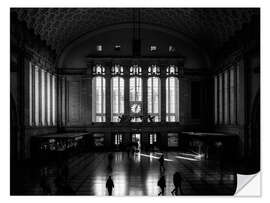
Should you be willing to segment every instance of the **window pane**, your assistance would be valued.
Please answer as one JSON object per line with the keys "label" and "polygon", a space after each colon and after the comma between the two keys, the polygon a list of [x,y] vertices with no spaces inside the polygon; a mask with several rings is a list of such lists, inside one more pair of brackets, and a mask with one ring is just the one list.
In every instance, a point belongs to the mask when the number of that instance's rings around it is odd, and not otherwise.
{"label": "window pane", "polygon": [[228,90],[229,92],[228,85],[228,71],[225,71],[224,76],[224,120],[225,124],[228,124],[229,118],[229,112],[228,110],[229,106],[228,108],[229,103],[228,98]]}
{"label": "window pane", "polygon": [[159,113],[159,87],[158,82],[159,84],[159,79],[157,78],[153,78],[153,113]]}
{"label": "window pane", "polygon": [[96,122],[104,122],[106,118],[105,117],[106,107],[105,102],[106,104],[105,97],[106,91],[105,82],[105,78],[103,77],[98,76],[98,77],[93,78],[93,97],[92,97],[94,105],[93,108],[93,121]]}
{"label": "window pane", "polygon": [[214,89],[215,87],[214,92],[215,96],[214,94],[215,98],[215,124],[219,123],[218,122],[218,87],[217,76],[215,76],[214,79]]}
{"label": "window pane", "polygon": [[149,114],[152,113],[152,78],[149,78],[148,81],[148,112]]}
{"label": "window pane", "polygon": [[112,100],[112,121],[114,122],[118,122],[120,121],[118,117],[122,115],[124,112],[124,79],[120,77],[113,77],[112,80]]}
{"label": "window pane", "polygon": [[131,78],[130,79],[130,101],[135,101],[135,78],[133,77]]}
{"label": "window pane", "polygon": [[120,100],[120,113],[122,113],[123,115],[124,111],[124,79],[122,78],[120,78],[120,94],[119,92]]}
{"label": "window pane", "polygon": [[53,125],[56,125],[56,77],[54,76],[52,76],[52,119]]}
{"label": "window pane", "polygon": [[33,83],[32,79],[33,77],[32,73],[33,75],[32,70],[32,64],[30,61],[29,66],[29,124],[31,127],[33,123],[32,122],[32,112],[33,114],[32,110],[33,112],[32,105],[33,105],[32,100],[32,93],[33,95],[32,88],[32,84],[33,86],[32,81]]}
{"label": "window pane", "polygon": [[142,101],[142,79],[138,77],[134,77],[130,78],[130,101]]}
{"label": "window pane", "polygon": [[45,123],[45,112],[46,114],[45,109],[45,73],[42,69],[41,76],[41,101],[42,113],[41,111],[42,115],[42,124],[44,127]]}
{"label": "window pane", "polygon": [[236,97],[235,90],[235,74],[234,74],[235,72],[233,67],[231,70],[230,68],[230,118],[231,124],[235,124],[236,120],[235,117],[236,113],[235,106],[235,95]]}
{"label": "window pane", "polygon": [[48,125],[51,125],[51,80],[50,73],[47,73],[47,119]]}
{"label": "window pane", "polygon": [[157,122],[159,121],[160,115],[160,95],[159,97],[160,91],[160,79],[156,77],[150,77],[148,80],[148,113],[150,116],[154,116],[154,121]]}
{"label": "window pane", "polygon": [[223,122],[223,78],[221,73],[219,76],[219,123],[222,124]]}
{"label": "window pane", "polygon": [[39,125],[39,70],[36,66],[35,69],[35,125]]}
{"label": "window pane", "polygon": [[179,82],[178,78],[174,77],[170,77],[166,79],[166,115],[166,120],[170,122],[174,122],[179,120],[179,114],[178,110],[179,102]]}
{"label": "window pane", "polygon": [[105,98],[107,97],[105,97],[106,93],[105,82],[105,78],[102,78],[102,101],[103,99],[102,106],[103,108],[102,115],[103,113],[105,118],[106,107],[105,103],[106,104]]}
{"label": "window pane", "polygon": [[[168,95],[169,91],[168,92],[169,85],[169,81],[167,77],[166,82],[166,113],[169,113],[169,93]],[[166,120],[169,120],[167,118],[166,116]]]}

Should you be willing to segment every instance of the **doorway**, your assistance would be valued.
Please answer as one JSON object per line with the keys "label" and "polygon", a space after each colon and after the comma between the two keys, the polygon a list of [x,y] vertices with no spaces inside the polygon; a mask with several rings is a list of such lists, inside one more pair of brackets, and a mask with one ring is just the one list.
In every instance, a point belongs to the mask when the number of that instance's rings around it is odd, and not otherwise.
{"label": "doorway", "polygon": [[156,133],[150,133],[148,134],[149,138],[148,136],[149,142],[149,146],[150,150],[154,151],[158,151],[158,134]]}
{"label": "doorway", "polygon": [[141,147],[141,134],[137,133],[133,134],[132,135],[132,146],[133,146],[135,151],[138,152],[140,151]]}
{"label": "doorway", "polygon": [[114,149],[119,150],[121,150],[123,147],[123,135],[120,133],[117,133],[113,134],[113,140],[112,138],[113,144]]}

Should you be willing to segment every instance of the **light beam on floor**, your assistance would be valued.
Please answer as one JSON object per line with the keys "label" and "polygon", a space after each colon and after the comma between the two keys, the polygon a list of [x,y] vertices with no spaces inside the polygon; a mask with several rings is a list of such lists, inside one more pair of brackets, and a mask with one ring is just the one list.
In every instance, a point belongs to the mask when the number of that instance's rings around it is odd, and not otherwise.
{"label": "light beam on floor", "polygon": [[185,157],[181,156],[174,156],[179,159],[183,159],[193,161],[200,161],[200,160],[192,158]]}
{"label": "light beam on floor", "polygon": [[[140,154],[142,156],[156,159],[159,159],[161,157],[152,156],[154,155],[149,155],[141,153],[137,153]],[[173,160],[165,158],[163,159],[166,161],[172,162]]]}

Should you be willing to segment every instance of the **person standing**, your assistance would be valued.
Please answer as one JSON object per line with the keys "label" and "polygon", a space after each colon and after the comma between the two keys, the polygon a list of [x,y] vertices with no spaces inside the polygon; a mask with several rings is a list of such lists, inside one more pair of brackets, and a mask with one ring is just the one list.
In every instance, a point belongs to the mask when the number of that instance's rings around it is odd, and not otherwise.
{"label": "person standing", "polygon": [[160,170],[161,172],[163,168],[163,171],[165,171],[164,162],[164,156],[163,153],[159,159],[160,165]]}
{"label": "person standing", "polygon": [[165,177],[163,175],[159,180],[157,185],[160,187],[161,191],[158,195],[159,197],[160,195],[164,196],[166,185]]}
{"label": "person standing", "polygon": [[112,196],[112,191],[114,187],[114,184],[112,178],[111,180],[111,176],[109,176],[106,183],[106,187],[108,191],[109,196]]}

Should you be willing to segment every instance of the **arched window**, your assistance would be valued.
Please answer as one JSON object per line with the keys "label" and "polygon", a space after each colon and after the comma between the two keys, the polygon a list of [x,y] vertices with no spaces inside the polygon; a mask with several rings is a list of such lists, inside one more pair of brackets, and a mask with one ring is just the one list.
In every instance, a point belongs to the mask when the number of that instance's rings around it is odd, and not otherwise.
{"label": "arched window", "polygon": [[166,121],[169,122],[178,122],[179,120],[179,80],[177,76],[178,76],[178,68],[175,66],[172,65],[168,67],[167,66],[166,75],[170,77],[166,78]]}
{"label": "arched window", "polygon": [[130,80],[130,110],[132,119],[130,120],[133,122],[141,122],[142,120],[142,78],[138,76],[141,76],[141,67],[137,66],[139,65],[135,65],[130,68],[130,75],[134,77],[131,77]]}
{"label": "arched window", "polygon": [[112,113],[111,114],[113,123],[114,122],[118,122],[120,121],[119,117],[123,114],[124,114],[124,79],[121,77],[117,76],[111,78],[111,92],[112,97],[111,98],[111,109]]}
{"label": "arched window", "polygon": [[106,120],[106,103],[105,96],[106,92],[105,91],[106,85],[106,81],[103,75],[105,75],[105,69],[104,67],[100,65],[97,65],[93,67],[93,75],[97,75],[93,78],[92,83],[92,118],[93,122],[105,122]]}
{"label": "arched window", "polygon": [[[148,121],[160,122],[160,115],[161,111],[160,106],[161,102],[160,101],[161,98],[160,78],[156,77],[149,77],[147,82],[148,94],[148,115],[154,118],[152,119],[148,119]],[[158,66],[154,65],[148,68],[148,75],[151,76],[159,76],[160,74],[160,69]]]}

